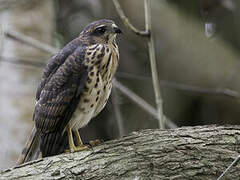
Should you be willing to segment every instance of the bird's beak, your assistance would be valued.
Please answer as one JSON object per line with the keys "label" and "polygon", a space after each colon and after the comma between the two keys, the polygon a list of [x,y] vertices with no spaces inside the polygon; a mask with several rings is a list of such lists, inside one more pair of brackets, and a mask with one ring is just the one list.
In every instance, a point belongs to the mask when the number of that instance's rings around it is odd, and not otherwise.
{"label": "bird's beak", "polygon": [[122,33],[122,32],[119,27],[115,24],[112,24],[113,32],[118,34]]}
{"label": "bird's beak", "polygon": [[116,27],[118,28],[114,28],[114,32],[118,34],[119,34],[123,32],[119,29],[121,28]]}

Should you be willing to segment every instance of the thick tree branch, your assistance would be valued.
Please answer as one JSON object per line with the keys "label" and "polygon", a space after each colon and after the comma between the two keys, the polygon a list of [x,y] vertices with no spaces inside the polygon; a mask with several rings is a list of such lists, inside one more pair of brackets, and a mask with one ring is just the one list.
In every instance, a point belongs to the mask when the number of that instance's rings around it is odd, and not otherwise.
{"label": "thick tree branch", "polygon": [[[153,130],[144,130],[139,132],[135,132],[127,136],[120,139],[106,142],[87,151],[64,154],[35,161],[22,165],[18,167],[12,168],[0,173],[0,179],[79,179],[169,179],[202,179],[215,180],[232,162],[239,154],[240,150],[240,126],[198,126],[194,127],[185,127],[176,129],[162,130],[157,129]],[[237,164],[226,174],[225,179],[238,179],[240,176],[240,164]]]}

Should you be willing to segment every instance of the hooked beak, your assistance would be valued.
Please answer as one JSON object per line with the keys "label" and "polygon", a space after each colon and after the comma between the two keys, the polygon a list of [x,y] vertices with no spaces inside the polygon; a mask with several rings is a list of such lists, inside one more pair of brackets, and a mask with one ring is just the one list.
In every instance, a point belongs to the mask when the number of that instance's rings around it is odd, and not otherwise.
{"label": "hooked beak", "polygon": [[116,27],[118,28],[114,28],[114,32],[118,34],[119,34],[123,32],[119,29],[121,28]]}
{"label": "hooked beak", "polygon": [[114,33],[118,33],[117,34],[123,33],[122,32],[118,26],[114,24],[112,24],[112,26]]}

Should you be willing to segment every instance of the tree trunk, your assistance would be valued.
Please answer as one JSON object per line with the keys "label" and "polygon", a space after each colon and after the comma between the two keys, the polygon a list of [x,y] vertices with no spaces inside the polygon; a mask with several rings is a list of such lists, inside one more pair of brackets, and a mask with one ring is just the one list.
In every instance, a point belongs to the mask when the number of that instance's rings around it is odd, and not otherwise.
{"label": "tree trunk", "polygon": [[[117,140],[109,141],[85,151],[73,153],[66,153],[61,155],[38,160],[21,165],[21,166],[12,168],[0,173],[0,179],[67,179],[159,179],[204,179],[216,179],[237,156],[240,150],[240,126],[197,126],[195,127],[186,127],[175,129],[166,130],[152,129],[139,131]],[[240,165],[235,165],[228,173],[225,178],[228,179],[239,179],[240,175]]]}

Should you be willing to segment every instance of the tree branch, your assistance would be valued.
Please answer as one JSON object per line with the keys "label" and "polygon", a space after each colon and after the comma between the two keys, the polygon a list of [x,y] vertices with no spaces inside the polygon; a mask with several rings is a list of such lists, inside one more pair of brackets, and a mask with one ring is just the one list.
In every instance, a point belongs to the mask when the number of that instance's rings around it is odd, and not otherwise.
{"label": "tree branch", "polygon": [[112,90],[112,94],[111,98],[113,106],[114,113],[116,117],[117,125],[119,132],[119,137],[121,137],[126,134],[124,132],[124,127],[122,115],[119,104],[120,99],[119,101],[119,98],[118,91],[117,91],[115,86],[113,86]]}
{"label": "tree branch", "polygon": [[151,65],[151,69],[152,75],[153,85],[155,96],[156,105],[159,124],[159,126],[162,130],[163,129],[165,128],[165,124],[164,120],[162,100],[160,88],[159,83],[157,67],[156,59],[155,54],[154,40],[153,38],[151,22],[151,13],[150,0],[144,0],[145,18],[145,25],[146,31],[150,32],[150,35],[148,41],[149,56]]}
{"label": "tree branch", "polygon": [[[162,101],[161,92],[160,90],[158,76],[157,67],[155,55],[154,40],[152,35],[151,20],[151,13],[150,0],[144,0],[145,21],[145,31],[148,38],[148,42],[149,56],[151,65],[151,69],[153,82],[153,86],[155,95],[155,99],[157,108],[157,118],[159,122],[159,126],[162,130],[163,129],[165,128],[165,124],[164,120],[165,120],[163,112]],[[137,34],[140,35],[142,35],[140,31],[135,28],[131,23],[129,23],[128,19],[125,15],[118,1],[119,0],[113,0],[113,2],[116,8],[118,13],[125,25]]]}
{"label": "tree branch", "polygon": [[[114,78],[113,85],[115,87],[126,96],[133,102],[140,107],[146,112],[150,114],[155,118],[158,119],[158,113],[155,108],[148,103],[142,98],[136,94],[128,88],[120,83],[120,82],[115,79]],[[170,128],[175,128],[178,126],[175,123],[168,119],[164,116],[165,120],[163,121],[165,122],[167,127]]]}
{"label": "tree branch", "polygon": [[[86,151],[62,154],[61,155],[42,159],[24,164],[4,171],[0,173],[0,179],[139,179],[202,179],[215,180],[238,155],[240,151],[239,141],[240,137],[240,126],[198,126],[194,127],[185,127],[176,129],[162,130],[157,129],[153,130],[143,130],[139,132],[135,132],[127,136],[117,140],[109,141]],[[236,163],[224,177],[228,179],[238,179],[240,176],[240,165]]]}
{"label": "tree branch", "polygon": [[238,163],[240,159],[240,155],[238,155],[234,160],[226,169],[218,178],[217,180],[221,180],[227,173],[228,172],[229,172],[231,168],[234,168],[232,167]]}
{"label": "tree branch", "polygon": [[32,38],[29,36],[27,36],[19,32],[11,30],[8,30],[3,33],[8,37],[11,38],[20,42],[22,42],[38,49],[48,53],[54,54],[59,50],[47,44],[41,42],[37,40]]}
{"label": "tree branch", "polygon": [[29,6],[34,3],[36,3],[39,1],[37,0],[1,0],[0,3],[0,10],[5,10],[11,8],[15,8],[21,6],[25,6],[23,7]]}
{"label": "tree branch", "polygon": [[141,31],[136,28],[131,24],[129,20],[125,15],[118,1],[119,0],[113,0],[113,2],[118,13],[124,24],[131,30],[138,35],[145,36],[149,36],[149,32],[147,31]]}

